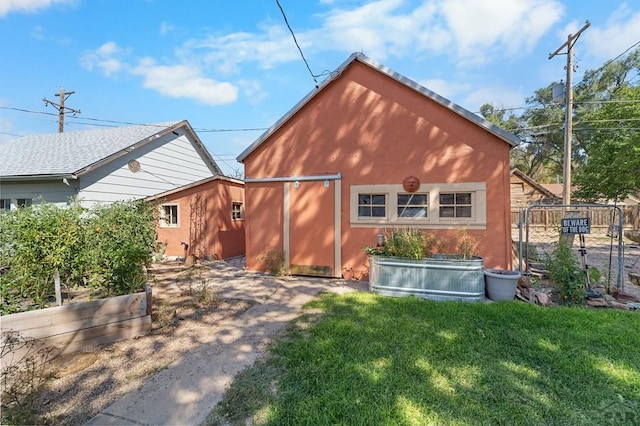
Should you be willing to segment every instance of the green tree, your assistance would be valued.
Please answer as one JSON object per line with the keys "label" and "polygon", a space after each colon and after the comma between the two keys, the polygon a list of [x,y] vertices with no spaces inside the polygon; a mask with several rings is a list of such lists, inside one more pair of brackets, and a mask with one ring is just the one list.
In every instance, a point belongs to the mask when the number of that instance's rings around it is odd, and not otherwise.
{"label": "green tree", "polygon": [[640,184],[640,86],[621,86],[615,89],[615,95],[596,109],[592,109],[583,115],[584,126],[590,126],[588,137],[590,141],[586,150],[587,161],[575,176],[575,182],[579,188],[575,195],[581,198],[589,200],[623,198],[630,192],[637,192]]}

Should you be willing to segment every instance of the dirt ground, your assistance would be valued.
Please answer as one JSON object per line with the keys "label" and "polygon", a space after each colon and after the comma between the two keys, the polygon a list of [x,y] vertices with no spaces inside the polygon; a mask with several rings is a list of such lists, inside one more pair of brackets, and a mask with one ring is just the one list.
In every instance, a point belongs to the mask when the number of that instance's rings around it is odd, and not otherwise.
{"label": "dirt ground", "polygon": [[[52,376],[35,402],[41,410],[43,424],[68,425],[81,425],[127,393],[139,387],[152,375],[167,366],[183,354],[199,344],[199,336],[215,332],[216,325],[226,319],[238,316],[255,304],[250,297],[244,298],[220,297],[216,284],[237,273],[238,269],[224,262],[213,262],[207,265],[196,265],[188,269],[176,265],[158,266],[154,268],[153,292],[152,331],[149,335],[108,345],[89,348],[80,353],[57,358],[46,366],[46,372]],[[270,278],[275,289],[278,285],[277,280]]]}
{"label": "dirt ground", "polygon": [[[165,368],[183,354],[199,345],[201,337],[216,332],[216,328],[225,320],[239,316],[253,305],[266,299],[282,285],[283,280],[268,276],[241,271],[242,259],[229,262],[220,261],[203,263],[187,268],[179,264],[155,264],[152,272],[155,277],[152,282],[153,294],[152,331],[149,335],[108,345],[92,347],[80,353],[57,358],[46,366],[46,373],[51,376],[34,404],[40,408],[40,424],[81,425],[127,393],[139,387],[155,373]],[[240,283],[247,288],[243,291],[237,291],[237,285],[229,286],[229,282]],[[635,293],[640,287],[627,285],[626,290]]]}

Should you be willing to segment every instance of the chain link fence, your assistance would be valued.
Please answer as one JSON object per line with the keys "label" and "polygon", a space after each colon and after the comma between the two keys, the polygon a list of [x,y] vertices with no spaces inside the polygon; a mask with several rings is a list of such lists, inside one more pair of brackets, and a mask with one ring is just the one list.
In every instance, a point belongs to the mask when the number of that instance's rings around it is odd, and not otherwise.
{"label": "chain link fence", "polygon": [[624,289],[625,283],[629,283],[625,273],[625,263],[627,269],[640,265],[638,261],[640,250],[630,250],[626,255],[623,239],[623,217],[621,208],[617,206],[594,204],[551,205],[537,204],[520,211],[520,219],[515,229],[514,241],[517,241],[518,265],[521,272],[535,275],[544,273],[544,261],[547,254],[552,252],[555,244],[562,238],[567,239],[585,271],[590,268],[596,268],[601,274],[600,283],[604,283],[606,290]]}

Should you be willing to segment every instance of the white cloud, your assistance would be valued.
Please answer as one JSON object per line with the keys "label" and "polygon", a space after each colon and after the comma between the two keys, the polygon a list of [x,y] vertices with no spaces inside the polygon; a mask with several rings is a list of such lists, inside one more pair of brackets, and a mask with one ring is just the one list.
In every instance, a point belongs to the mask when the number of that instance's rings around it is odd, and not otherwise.
{"label": "white cloud", "polygon": [[[473,112],[477,112],[482,105],[486,103],[490,103],[499,109],[504,108],[518,107],[524,104],[524,101],[528,95],[525,94],[519,90],[500,85],[496,86],[490,86],[484,85],[481,89],[472,91],[466,94],[458,103],[465,108]],[[519,112],[515,111],[516,115]]]}
{"label": "white cloud", "polygon": [[422,86],[446,98],[451,100],[457,95],[465,92],[469,90],[470,86],[468,83],[459,83],[448,80],[440,79],[427,79],[419,82]]}
{"label": "white cloud", "polygon": [[[562,16],[564,8],[559,0],[520,0],[516,1],[492,0],[377,0],[353,7],[339,6],[327,1],[322,4],[335,7],[327,12],[316,16],[322,24],[315,28],[297,28],[295,35],[306,57],[322,51],[341,51],[347,53],[362,51],[370,57],[382,60],[390,56],[403,57],[414,55],[448,55],[453,62],[469,64],[483,63],[500,53],[505,57],[516,58],[529,52],[539,40]],[[269,23],[259,27],[257,33],[238,32],[187,42],[182,48],[181,55],[194,56],[223,72],[236,72],[242,63],[256,62],[266,69],[281,63],[301,60],[284,23]]]}
{"label": "white cloud", "polygon": [[64,4],[75,5],[78,0],[0,0],[0,17],[4,17],[10,13],[34,13],[50,7],[56,4]]}
{"label": "white cloud", "polygon": [[175,27],[171,25],[166,22],[162,22],[160,29],[160,33],[161,35],[165,35],[175,29]]}
{"label": "white cloud", "polygon": [[632,13],[627,5],[623,4],[609,17],[605,25],[601,26],[592,25],[584,34],[585,47],[582,49],[602,61],[610,59],[620,54],[630,47],[640,39],[640,12]]}
{"label": "white cloud", "polygon": [[80,59],[80,63],[85,69],[92,70],[95,68],[100,70],[105,75],[110,77],[126,68],[126,65],[121,58],[128,53],[128,49],[123,49],[117,46],[115,42],[110,41],[100,46],[97,50],[85,53]]}
{"label": "white cloud", "polygon": [[241,80],[237,83],[241,88],[245,96],[250,104],[255,105],[260,103],[266,99],[268,95],[262,88],[258,80]]}
{"label": "white cloud", "polygon": [[229,82],[220,82],[203,76],[197,68],[186,65],[158,65],[153,58],[142,58],[136,67],[131,70],[132,74],[138,75],[143,77],[145,87],[155,90],[164,95],[175,98],[190,98],[209,105],[219,105],[232,103],[236,101],[238,89]]}
{"label": "white cloud", "polygon": [[441,11],[446,20],[455,42],[455,47],[461,59],[476,62],[484,62],[487,55],[502,50],[510,56],[529,52],[537,42],[562,16],[564,8],[557,0],[521,0],[517,1],[487,0],[480,1],[472,0],[442,0],[441,5]]}

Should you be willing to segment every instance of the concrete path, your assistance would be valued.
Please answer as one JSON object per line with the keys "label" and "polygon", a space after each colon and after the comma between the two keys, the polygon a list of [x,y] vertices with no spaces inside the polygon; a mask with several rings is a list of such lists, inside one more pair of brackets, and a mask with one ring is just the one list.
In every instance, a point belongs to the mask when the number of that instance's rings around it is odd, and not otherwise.
{"label": "concrete path", "polygon": [[[273,336],[289,322],[301,314],[302,306],[322,291],[333,291],[340,292],[365,289],[365,283],[318,279],[295,279],[282,281],[277,289],[270,287],[260,294],[268,296],[239,316],[224,323],[209,336],[203,336],[203,344],[186,354],[152,377],[140,388],[124,396],[89,421],[87,425],[199,425],[204,421],[211,410],[222,398],[227,387],[238,372],[250,365],[263,353]],[[233,292],[233,278],[226,286],[228,292]],[[274,281],[264,280],[266,286]],[[237,276],[238,282],[243,280]]]}

